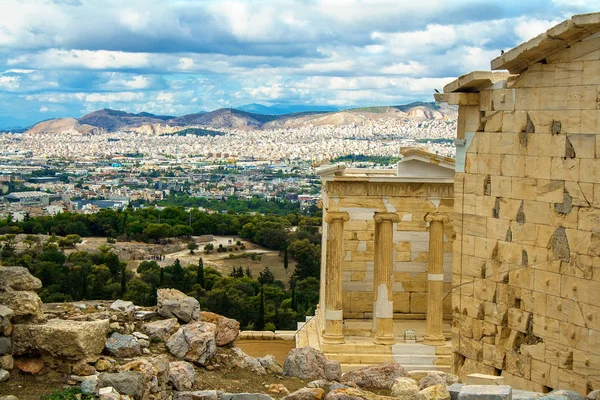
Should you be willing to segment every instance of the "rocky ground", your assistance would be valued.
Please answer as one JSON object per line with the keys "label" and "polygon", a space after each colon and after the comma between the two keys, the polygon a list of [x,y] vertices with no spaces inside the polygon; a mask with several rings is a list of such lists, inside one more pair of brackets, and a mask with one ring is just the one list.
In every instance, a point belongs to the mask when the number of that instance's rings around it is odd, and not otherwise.
{"label": "rocky ground", "polygon": [[[547,394],[519,391],[505,385],[497,385],[496,377],[477,377],[482,382],[493,382],[487,385],[463,385],[455,375],[437,371],[408,371],[393,361],[342,374],[339,362],[326,359],[322,352],[309,347],[291,349],[282,366],[273,356],[251,357],[234,345],[240,331],[237,321],[213,313],[201,311],[197,300],[173,289],[159,289],[157,307],[140,308],[128,301],[76,303],[43,307],[35,292],[42,284],[22,267],[0,267],[0,400],[37,399],[57,388],[76,387],[86,394],[105,400],[270,400],[274,398],[289,400],[476,400],[538,399],[543,400],[584,400],[578,393],[566,391],[555,391]],[[587,400],[598,400],[600,391],[588,393]]]}

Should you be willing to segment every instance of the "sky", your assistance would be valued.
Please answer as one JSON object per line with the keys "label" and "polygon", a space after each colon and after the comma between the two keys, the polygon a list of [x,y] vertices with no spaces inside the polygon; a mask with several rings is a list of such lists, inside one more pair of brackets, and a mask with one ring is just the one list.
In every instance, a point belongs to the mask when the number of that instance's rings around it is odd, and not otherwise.
{"label": "sky", "polygon": [[10,117],[21,125],[55,117],[78,116],[104,107],[134,112],[179,115],[251,103],[321,105],[340,107],[405,104],[414,101],[432,101],[432,93],[459,75],[478,69],[489,70],[491,59],[574,14],[593,12],[593,1],[581,0],[477,0],[268,0],[244,1],[176,0],[0,0],[0,119]]}

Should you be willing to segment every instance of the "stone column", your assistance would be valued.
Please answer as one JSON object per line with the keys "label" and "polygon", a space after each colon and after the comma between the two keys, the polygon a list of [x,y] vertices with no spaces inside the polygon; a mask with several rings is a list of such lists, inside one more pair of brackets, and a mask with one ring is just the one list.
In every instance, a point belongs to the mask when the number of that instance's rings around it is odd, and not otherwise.
{"label": "stone column", "polygon": [[373,287],[374,299],[373,305],[374,339],[374,343],[379,344],[395,344],[393,333],[393,303],[392,298],[393,272],[393,254],[394,250],[393,235],[393,223],[399,221],[399,217],[396,213],[382,212],[376,212],[374,215],[375,224],[374,259],[374,283]]}
{"label": "stone column", "polygon": [[343,326],[342,287],[342,266],[344,258],[343,249],[343,224],[349,220],[349,214],[346,212],[333,211],[326,214],[325,220],[329,225],[326,246],[326,259],[325,304],[325,326],[323,334],[323,343],[344,343]]}
{"label": "stone column", "polygon": [[427,214],[425,220],[430,223],[429,230],[428,280],[427,321],[427,331],[424,340],[424,344],[433,345],[441,345],[445,343],[442,326],[443,320],[443,285],[444,281],[443,266],[443,251],[444,223],[448,223],[449,219],[447,215]]}

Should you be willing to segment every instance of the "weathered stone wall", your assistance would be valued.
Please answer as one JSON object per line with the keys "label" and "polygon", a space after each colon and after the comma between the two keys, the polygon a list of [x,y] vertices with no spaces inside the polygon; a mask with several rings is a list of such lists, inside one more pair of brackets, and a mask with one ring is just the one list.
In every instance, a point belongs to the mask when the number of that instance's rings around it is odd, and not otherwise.
{"label": "weathered stone wall", "polygon": [[[323,207],[325,211],[347,211],[351,219],[344,224],[344,240],[343,245],[345,256],[342,272],[344,318],[371,318],[373,309],[374,228],[375,224],[373,217],[375,212],[396,212],[401,221],[394,224],[394,240],[393,258],[394,262],[393,307],[394,313],[413,314],[425,314],[427,306],[427,283],[428,229],[424,218],[427,213],[440,213],[452,217],[453,207],[453,185],[440,183],[373,182],[356,180],[326,182],[323,191]],[[454,234],[451,222],[445,226],[444,248],[445,294],[450,293],[451,284],[452,244]],[[450,301],[452,296],[446,295],[444,303],[445,312],[451,313]],[[326,244],[327,230],[322,233]]]}
{"label": "weathered stone wall", "polygon": [[570,388],[582,394],[600,387],[600,149],[600,91],[600,38],[579,42],[531,66],[517,77],[509,79],[504,88],[480,91],[478,106],[460,106],[468,148],[465,163],[465,172],[455,175],[455,226],[457,238],[454,244],[453,286],[453,327],[454,371],[461,376],[474,372],[504,375],[507,383],[541,392],[553,388]]}

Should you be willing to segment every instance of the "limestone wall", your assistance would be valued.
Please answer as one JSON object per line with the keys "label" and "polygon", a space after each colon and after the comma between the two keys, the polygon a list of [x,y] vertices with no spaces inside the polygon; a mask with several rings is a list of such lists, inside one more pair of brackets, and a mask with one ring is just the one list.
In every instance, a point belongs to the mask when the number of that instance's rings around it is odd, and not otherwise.
{"label": "limestone wall", "polygon": [[[394,313],[413,314],[417,317],[423,317],[427,306],[427,272],[428,238],[427,224],[424,219],[427,213],[437,212],[452,216],[453,206],[453,185],[440,183],[374,182],[356,180],[326,182],[323,191],[323,211],[347,211],[351,219],[344,224],[344,246],[345,259],[342,269],[344,318],[371,318],[373,309],[374,223],[373,217],[375,212],[385,211],[398,213],[401,222],[394,224],[394,247],[393,252],[394,266],[393,301]],[[453,228],[450,222],[445,229],[445,253],[444,257],[445,285],[445,299],[444,306],[447,313],[451,312],[450,300],[451,278]],[[328,232],[325,228],[323,242],[325,247]],[[324,255],[322,265],[326,268]]]}
{"label": "limestone wall", "polygon": [[474,372],[504,375],[507,383],[537,391],[546,391],[550,388],[570,388],[583,394],[600,387],[600,149],[600,93],[600,38],[580,42],[532,66],[501,88],[480,91],[478,106],[461,106],[467,149],[464,173],[457,174],[455,181],[455,226],[457,238],[454,244],[453,285],[453,328],[454,370],[461,376]]}

